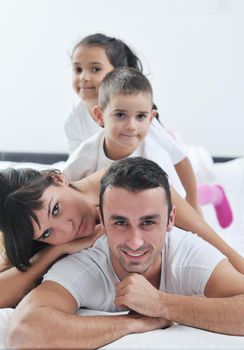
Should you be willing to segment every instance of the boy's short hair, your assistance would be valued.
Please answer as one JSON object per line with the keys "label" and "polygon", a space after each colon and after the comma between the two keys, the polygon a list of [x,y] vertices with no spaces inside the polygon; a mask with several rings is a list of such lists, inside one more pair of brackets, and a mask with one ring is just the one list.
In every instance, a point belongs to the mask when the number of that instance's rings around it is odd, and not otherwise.
{"label": "boy's short hair", "polygon": [[133,94],[144,93],[148,94],[150,96],[152,103],[153,107],[153,93],[151,84],[144,74],[133,68],[127,68],[117,68],[107,74],[103,80],[99,88],[98,101],[99,107],[104,110],[110,102],[111,98],[119,94],[129,95]]}

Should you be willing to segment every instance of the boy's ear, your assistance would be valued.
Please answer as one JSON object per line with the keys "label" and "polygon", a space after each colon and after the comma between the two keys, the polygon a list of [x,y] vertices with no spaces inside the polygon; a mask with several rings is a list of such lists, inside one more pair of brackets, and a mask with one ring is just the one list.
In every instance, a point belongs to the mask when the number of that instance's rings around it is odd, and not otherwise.
{"label": "boy's ear", "polygon": [[173,204],[172,209],[169,215],[168,223],[167,228],[167,232],[169,232],[173,229],[174,225],[175,218],[176,212],[176,208]]}
{"label": "boy's ear", "polygon": [[95,105],[92,110],[93,116],[96,122],[102,127],[104,127],[103,111],[102,110],[98,105]]}
{"label": "boy's ear", "polygon": [[158,110],[152,109],[150,118],[150,122],[152,122],[152,121],[156,116],[158,112],[156,111]]}

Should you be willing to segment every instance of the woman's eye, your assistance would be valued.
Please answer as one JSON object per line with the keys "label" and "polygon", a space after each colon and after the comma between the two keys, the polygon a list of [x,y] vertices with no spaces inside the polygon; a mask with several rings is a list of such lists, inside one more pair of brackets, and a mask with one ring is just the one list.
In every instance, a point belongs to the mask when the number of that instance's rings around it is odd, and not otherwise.
{"label": "woman's eye", "polygon": [[42,235],[42,239],[44,239],[48,238],[51,234],[52,233],[51,229],[48,229],[45,231],[44,232]]}
{"label": "woman's eye", "polygon": [[55,205],[53,208],[52,213],[53,216],[57,216],[59,212],[59,203],[58,203],[56,204]]}

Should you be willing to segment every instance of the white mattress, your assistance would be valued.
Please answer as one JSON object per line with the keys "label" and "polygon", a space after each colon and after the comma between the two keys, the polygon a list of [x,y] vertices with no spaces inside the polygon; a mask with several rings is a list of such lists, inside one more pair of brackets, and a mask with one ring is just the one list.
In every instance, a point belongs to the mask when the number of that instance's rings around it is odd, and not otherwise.
{"label": "white mattress", "polygon": [[[176,325],[164,330],[157,330],[141,334],[134,334],[126,336],[108,345],[101,348],[103,349],[175,349],[220,349],[224,350],[231,349],[244,349],[244,337],[237,337],[218,334],[180,325]],[[211,164],[207,158],[199,163],[200,156],[197,149],[192,157],[194,162],[194,157],[199,161],[194,163],[194,167],[202,171],[201,167],[207,166],[212,173],[211,181],[221,184],[225,189],[232,206],[234,214],[234,220],[231,226],[226,229],[221,229],[218,224],[212,206],[205,206],[203,209],[206,220],[210,223],[223,238],[239,252],[244,255],[244,161],[244,157],[225,163]],[[5,349],[4,341],[9,318],[13,310],[9,309],[2,309],[0,312],[0,349]],[[34,167],[39,169],[44,166],[30,163],[20,163],[0,162],[0,169],[8,166],[21,167]],[[102,314],[98,312],[80,310],[81,314],[87,313],[92,314]],[[55,167],[62,169],[64,163],[56,163]],[[210,181],[209,177],[206,170],[206,179],[202,178],[202,180]]]}

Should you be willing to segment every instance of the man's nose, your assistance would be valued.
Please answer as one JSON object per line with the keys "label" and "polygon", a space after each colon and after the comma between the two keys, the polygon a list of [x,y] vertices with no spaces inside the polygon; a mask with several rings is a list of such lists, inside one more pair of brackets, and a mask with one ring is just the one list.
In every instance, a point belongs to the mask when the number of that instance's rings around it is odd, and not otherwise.
{"label": "man's nose", "polygon": [[143,246],[144,243],[143,238],[141,232],[138,228],[132,228],[128,233],[129,236],[128,237],[127,243],[128,247],[135,251],[139,248]]}

